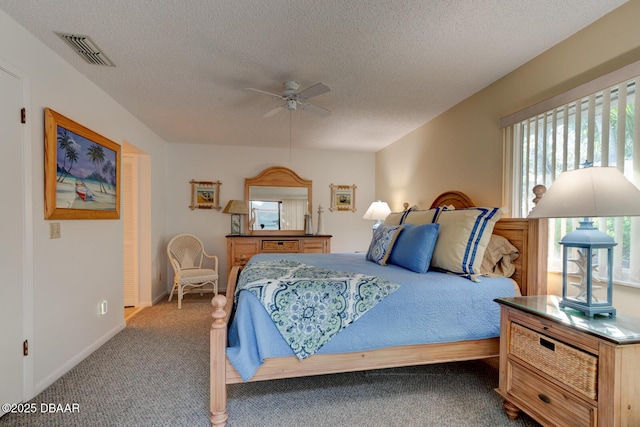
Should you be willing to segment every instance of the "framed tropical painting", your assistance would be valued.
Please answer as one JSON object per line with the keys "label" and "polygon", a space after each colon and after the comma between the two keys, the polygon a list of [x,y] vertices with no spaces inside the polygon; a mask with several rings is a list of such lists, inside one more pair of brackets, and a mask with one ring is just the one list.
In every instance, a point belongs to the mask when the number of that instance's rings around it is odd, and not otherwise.
{"label": "framed tropical painting", "polygon": [[45,219],[118,219],[120,215],[120,145],[98,134],[46,107],[45,112]]}

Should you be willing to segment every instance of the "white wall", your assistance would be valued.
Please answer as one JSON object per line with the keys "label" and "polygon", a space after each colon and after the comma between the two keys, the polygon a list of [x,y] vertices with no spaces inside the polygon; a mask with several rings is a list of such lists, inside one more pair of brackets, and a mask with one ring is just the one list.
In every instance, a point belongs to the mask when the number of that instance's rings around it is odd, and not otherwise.
{"label": "white wall", "polygon": [[[166,227],[166,143],[123,108],[0,10],[0,58],[20,70],[26,78],[29,92],[26,102],[30,138],[26,142],[30,156],[25,161],[25,170],[32,171],[30,192],[34,195],[27,207],[27,218],[34,218],[26,226],[32,233],[32,253],[26,254],[34,270],[25,283],[25,317],[27,326],[26,337],[30,342],[31,353],[26,363],[27,383],[25,393],[29,398],[41,391],[94,350],[123,327],[123,229],[121,220],[44,220],[44,163],[43,108],[48,107],[119,144],[126,140],[150,154],[152,161],[152,245],[155,259],[152,264],[159,270],[166,268],[164,258],[158,258]],[[61,222],[61,239],[49,239],[49,222]],[[109,312],[103,316],[98,315],[99,301],[107,299]],[[2,210],[12,203],[4,200]]]}
{"label": "white wall", "polygon": [[[220,285],[223,290],[226,283],[226,236],[230,231],[230,216],[221,212],[229,199],[244,199],[244,178],[255,176],[268,167],[275,166],[289,167],[302,177],[313,181],[313,219],[315,232],[318,204],[322,205],[325,233],[333,235],[331,243],[332,252],[349,252],[367,250],[371,237],[372,222],[361,218],[375,197],[375,180],[374,153],[316,150],[292,150],[291,164],[289,164],[289,149],[198,145],[200,144],[169,144],[168,153],[169,160],[167,193],[172,195],[167,210],[168,236],[186,232],[200,236],[208,253],[219,255],[222,275]],[[189,210],[191,179],[198,181],[221,181],[220,192],[221,210]],[[330,184],[356,185],[356,212],[330,212]],[[170,289],[172,273],[168,265],[166,286]]]}

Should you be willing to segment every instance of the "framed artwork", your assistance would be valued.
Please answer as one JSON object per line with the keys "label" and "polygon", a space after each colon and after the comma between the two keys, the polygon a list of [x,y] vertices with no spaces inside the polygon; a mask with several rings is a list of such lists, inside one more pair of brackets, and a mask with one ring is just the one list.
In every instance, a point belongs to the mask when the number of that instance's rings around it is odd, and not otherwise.
{"label": "framed artwork", "polygon": [[120,219],[120,170],[121,146],[48,108],[43,111],[45,115],[45,172],[44,176],[45,192],[45,219]]}
{"label": "framed artwork", "polygon": [[329,209],[331,211],[349,211],[356,212],[355,201],[355,197],[356,185],[346,186],[348,185],[338,185],[330,184],[331,192],[331,205]]}
{"label": "framed artwork", "polygon": [[219,181],[200,181],[190,180],[191,188],[191,205],[188,207],[192,210],[197,209],[211,209],[220,210],[221,208],[219,201],[219,194],[221,182]]}

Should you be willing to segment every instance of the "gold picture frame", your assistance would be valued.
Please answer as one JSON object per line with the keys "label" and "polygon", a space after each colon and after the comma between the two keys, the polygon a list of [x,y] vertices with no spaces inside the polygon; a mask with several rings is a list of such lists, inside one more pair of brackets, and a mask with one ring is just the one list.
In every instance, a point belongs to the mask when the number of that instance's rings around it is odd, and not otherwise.
{"label": "gold picture frame", "polygon": [[356,185],[338,185],[330,184],[331,192],[331,204],[329,210],[332,211],[349,211],[356,212]]}
{"label": "gold picture frame", "polygon": [[45,219],[120,219],[120,172],[121,146],[49,108],[45,108],[45,162],[44,166],[45,208]]}
{"label": "gold picture frame", "polygon": [[197,209],[211,209],[220,210],[221,208],[219,203],[220,197],[219,196],[221,181],[200,181],[190,180],[191,188],[191,205],[188,207],[192,210]]}

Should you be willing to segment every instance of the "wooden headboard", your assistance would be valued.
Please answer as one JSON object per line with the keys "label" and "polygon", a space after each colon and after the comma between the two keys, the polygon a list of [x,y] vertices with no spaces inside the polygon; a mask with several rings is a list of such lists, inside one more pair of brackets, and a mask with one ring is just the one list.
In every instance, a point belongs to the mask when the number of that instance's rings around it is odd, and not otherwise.
{"label": "wooden headboard", "polygon": [[[543,295],[547,293],[546,279],[547,273],[547,223],[539,219],[515,218],[502,218],[496,224],[493,232],[508,239],[518,250],[520,255],[515,261],[516,271],[512,277],[519,285],[523,295]],[[453,206],[457,209],[463,209],[477,206],[470,197],[459,191],[448,191],[439,195],[431,204],[431,208],[443,206]]]}

